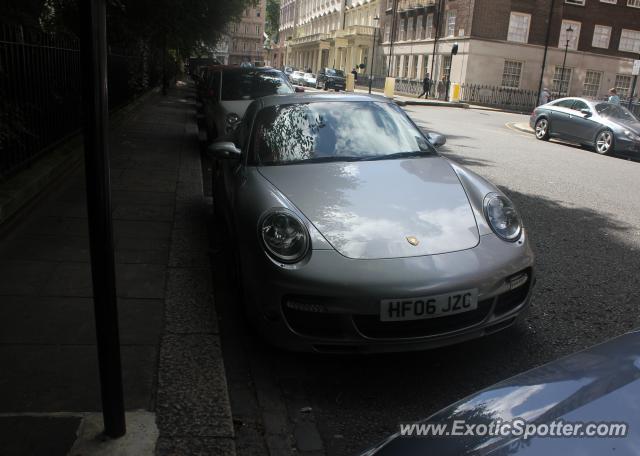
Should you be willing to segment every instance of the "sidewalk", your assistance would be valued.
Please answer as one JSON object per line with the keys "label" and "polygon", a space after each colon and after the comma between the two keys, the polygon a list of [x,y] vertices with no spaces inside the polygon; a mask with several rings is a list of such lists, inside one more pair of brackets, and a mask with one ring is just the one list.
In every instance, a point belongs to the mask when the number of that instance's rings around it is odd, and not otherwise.
{"label": "sidewalk", "polygon": [[[394,94],[393,100],[397,103],[403,105],[411,105],[434,106],[446,107],[469,108],[469,104],[461,102],[453,102],[436,99],[421,99],[414,96],[402,95]],[[368,93],[368,89],[355,88],[355,93]],[[372,91],[380,95],[384,92],[380,89],[372,89]]]}
{"label": "sidewalk", "polygon": [[[166,455],[198,454],[235,455],[234,436],[216,316],[212,300],[212,276],[209,259],[209,206],[203,198],[202,173],[192,86],[181,84],[164,97],[154,92],[111,128],[110,141],[117,279],[125,404],[129,420],[129,439],[139,446],[115,448],[119,442],[76,442],[73,455],[106,449],[106,454],[137,455],[153,454]],[[79,432],[92,429],[101,407],[97,366],[83,169],[82,165],[43,198],[0,238],[0,453],[4,455],[67,455]]]}

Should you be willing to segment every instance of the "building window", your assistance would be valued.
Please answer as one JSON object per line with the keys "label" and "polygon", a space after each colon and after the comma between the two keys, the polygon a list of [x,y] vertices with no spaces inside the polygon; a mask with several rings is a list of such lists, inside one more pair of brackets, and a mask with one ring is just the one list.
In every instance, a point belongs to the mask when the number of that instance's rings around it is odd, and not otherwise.
{"label": "building window", "polygon": [[450,80],[451,66],[451,55],[444,55],[443,58],[443,62],[442,79],[446,81]]}
{"label": "building window", "polygon": [[618,95],[624,98],[629,97],[632,80],[632,75],[623,75],[617,74],[615,81],[615,87]]}
{"label": "building window", "polygon": [[259,35],[260,35],[260,25],[256,25],[256,34]]}
{"label": "building window", "polygon": [[600,0],[600,2],[604,3],[615,4],[617,3],[617,0]]}
{"label": "building window", "polygon": [[448,37],[455,36],[456,16],[456,11],[450,10],[448,10],[446,16],[446,36]]}
{"label": "building window", "polygon": [[619,48],[620,51],[625,51],[629,52],[640,53],[640,31],[631,30],[623,29],[621,33]]}
{"label": "building window", "polygon": [[422,15],[418,15],[416,19],[415,34],[415,39],[417,40],[424,39],[424,19]]}
{"label": "building window", "polygon": [[423,77],[430,76],[429,69],[429,55],[424,55],[423,58]]}
{"label": "building window", "polygon": [[405,55],[403,60],[403,64],[402,77],[407,78],[409,78],[409,66],[410,60],[412,57],[408,55]]}
{"label": "building window", "polygon": [[627,0],[627,6],[638,8],[640,8],[640,0]]}
{"label": "building window", "polygon": [[432,39],[433,37],[433,23],[434,15],[429,13],[426,17],[425,30],[425,38],[428,39]]}
{"label": "building window", "polygon": [[401,61],[401,57],[400,55],[396,55],[395,58],[395,69],[394,76],[396,77],[400,77],[400,73],[401,65],[400,67]]}
{"label": "building window", "polygon": [[531,15],[522,13],[515,12],[511,12],[508,34],[507,40],[510,41],[523,43],[527,43],[528,41],[529,30]]}
{"label": "building window", "polygon": [[399,38],[398,39],[399,41],[403,41],[405,40],[405,36],[407,24],[407,20],[405,19],[401,19],[400,22]]}
{"label": "building window", "polygon": [[584,82],[583,91],[582,95],[586,97],[597,97],[599,92],[602,73],[597,71],[587,70]]}
{"label": "building window", "polygon": [[407,31],[407,33],[406,40],[410,41],[414,39],[413,35],[414,27],[414,19],[415,18],[412,17],[408,18]]}
{"label": "building window", "polygon": [[599,25],[595,25],[592,43],[592,47],[603,48],[607,49],[609,46],[611,31],[611,27]]}
{"label": "building window", "polygon": [[584,6],[585,4],[585,0],[565,0],[565,3],[575,5]]}
{"label": "building window", "polygon": [[388,23],[385,24],[384,33],[384,42],[389,42],[390,40],[390,24]]}
{"label": "building window", "polygon": [[[568,39],[568,49],[577,50],[578,46],[581,24],[580,22],[571,21],[567,20],[563,20],[560,33],[559,47],[564,49],[567,44]],[[572,32],[568,32],[569,26],[572,30]]]}
{"label": "building window", "polygon": [[518,88],[522,71],[522,62],[505,60],[503,69],[502,82],[501,84],[503,87]]}
{"label": "building window", "polygon": [[555,68],[554,74],[552,82],[552,91],[560,95],[564,96],[568,95],[568,91],[571,79],[572,69],[565,67],[563,72],[563,67],[560,66]]}

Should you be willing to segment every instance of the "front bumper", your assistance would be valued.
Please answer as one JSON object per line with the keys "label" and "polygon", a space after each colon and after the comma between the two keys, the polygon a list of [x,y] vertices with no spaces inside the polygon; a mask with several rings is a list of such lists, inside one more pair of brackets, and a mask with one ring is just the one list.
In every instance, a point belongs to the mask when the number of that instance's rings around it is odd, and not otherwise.
{"label": "front bumper", "polygon": [[[528,305],[535,280],[532,251],[524,238],[517,243],[506,243],[492,234],[481,237],[480,245],[472,249],[446,254],[417,257],[371,260],[349,259],[332,250],[315,250],[306,264],[295,269],[282,269],[261,254],[248,258],[242,255],[243,284],[249,317],[261,333],[275,345],[289,350],[342,353],[418,350],[453,344],[492,333],[510,326]],[[479,294],[477,310],[445,317],[401,322],[380,322],[380,299],[431,296],[477,287]],[[529,275],[526,283],[512,290],[507,279],[523,273]]]}
{"label": "front bumper", "polygon": [[620,135],[616,135],[615,142],[615,152],[627,153],[640,155],[640,142],[632,139],[622,134],[618,134]]}

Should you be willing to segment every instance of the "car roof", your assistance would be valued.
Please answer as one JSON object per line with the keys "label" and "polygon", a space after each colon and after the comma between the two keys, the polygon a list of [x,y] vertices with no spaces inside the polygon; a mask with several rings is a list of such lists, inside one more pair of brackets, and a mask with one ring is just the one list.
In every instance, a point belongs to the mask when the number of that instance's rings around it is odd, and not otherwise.
{"label": "car roof", "polygon": [[320,102],[364,102],[371,101],[391,103],[392,101],[385,97],[380,95],[376,95],[349,93],[349,94],[342,93],[338,94],[319,92],[311,93],[299,93],[272,95],[266,96],[259,99],[263,108],[276,105],[289,104],[294,104]]}

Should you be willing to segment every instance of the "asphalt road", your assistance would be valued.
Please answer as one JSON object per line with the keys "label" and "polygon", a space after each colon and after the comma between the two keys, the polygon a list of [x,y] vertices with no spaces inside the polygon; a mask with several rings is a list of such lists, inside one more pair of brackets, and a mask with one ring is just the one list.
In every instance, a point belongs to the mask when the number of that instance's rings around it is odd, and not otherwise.
{"label": "asphalt road", "polygon": [[216,302],[220,311],[225,357],[240,455],[259,454],[344,455],[355,454],[397,430],[398,423],[425,418],[438,409],[492,383],[640,326],[640,163],[598,155],[585,149],[553,142],[539,142],[531,135],[510,129],[504,124],[527,121],[527,116],[480,110],[433,107],[407,107],[407,111],[422,128],[447,135],[448,141],[441,153],[498,184],[514,201],[522,214],[537,257],[538,283],[528,317],[516,326],[487,338],[447,348],[418,353],[342,357],[287,353],[271,348],[252,336],[238,311],[234,284],[225,277],[225,237],[219,232],[220,251],[213,257],[219,272],[216,278]]}

